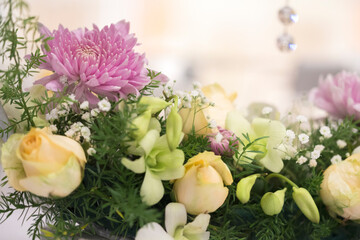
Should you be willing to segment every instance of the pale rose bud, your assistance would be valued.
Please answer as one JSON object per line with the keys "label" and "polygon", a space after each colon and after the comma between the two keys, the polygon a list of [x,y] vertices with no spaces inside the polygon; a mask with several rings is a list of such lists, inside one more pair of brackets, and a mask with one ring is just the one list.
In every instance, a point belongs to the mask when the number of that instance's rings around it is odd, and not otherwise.
{"label": "pale rose bud", "polygon": [[175,197],[177,201],[185,205],[186,209],[189,214],[197,215],[203,213],[210,213],[216,211],[224,202],[228,194],[228,188],[224,187],[224,185],[230,185],[233,181],[232,175],[227,166],[221,159],[221,157],[216,155],[212,152],[205,151],[188,160],[189,161],[185,164],[186,172],[184,177],[175,181],[174,188]]}
{"label": "pale rose bud", "polygon": [[360,174],[360,154],[354,154],[345,160],[335,164],[329,166],[324,173],[324,177],[323,181],[321,185],[320,195],[324,203],[332,214],[336,214],[346,219],[355,220],[360,220]]}
{"label": "pale rose bud", "polygon": [[83,150],[80,144],[73,140],[67,137],[58,135],[53,135],[47,132],[47,129],[40,129],[34,128],[26,135],[20,134],[13,134],[3,146],[1,158],[2,164],[11,186],[18,191],[28,191],[39,196],[46,197],[64,197],[68,195],[78,187],[82,180],[84,166],[86,162],[86,158]]}

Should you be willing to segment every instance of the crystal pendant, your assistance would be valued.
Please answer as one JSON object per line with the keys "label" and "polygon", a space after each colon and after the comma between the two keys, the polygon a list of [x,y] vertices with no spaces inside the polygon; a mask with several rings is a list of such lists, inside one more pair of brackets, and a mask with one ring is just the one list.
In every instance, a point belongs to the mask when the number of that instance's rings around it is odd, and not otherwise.
{"label": "crystal pendant", "polygon": [[296,49],[297,45],[294,42],[294,41],[293,37],[285,33],[283,34],[277,38],[277,45],[280,51],[286,52],[291,51],[297,50]]}
{"label": "crystal pendant", "polygon": [[287,6],[286,6],[281,9],[280,9],[278,14],[279,16],[280,21],[285,25],[287,25],[298,22],[299,17],[298,16],[293,9]]}

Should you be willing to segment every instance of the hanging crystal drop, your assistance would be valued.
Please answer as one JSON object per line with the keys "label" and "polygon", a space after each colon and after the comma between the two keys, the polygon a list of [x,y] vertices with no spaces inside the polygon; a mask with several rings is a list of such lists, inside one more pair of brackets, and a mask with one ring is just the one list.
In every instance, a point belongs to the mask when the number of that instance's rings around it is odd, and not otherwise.
{"label": "hanging crystal drop", "polygon": [[292,51],[296,50],[297,46],[294,41],[293,37],[289,35],[286,33],[285,33],[281,35],[277,38],[277,45],[280,51],[286,52],[291,51]]}
{"label": "hanging crystal drop", "polygon": [[281,22],[285,25],[287,25],[298,22],[299,18],[298,16],[293,9],[287,6],[286,6],[279,10],[279,11],[278,15]]}

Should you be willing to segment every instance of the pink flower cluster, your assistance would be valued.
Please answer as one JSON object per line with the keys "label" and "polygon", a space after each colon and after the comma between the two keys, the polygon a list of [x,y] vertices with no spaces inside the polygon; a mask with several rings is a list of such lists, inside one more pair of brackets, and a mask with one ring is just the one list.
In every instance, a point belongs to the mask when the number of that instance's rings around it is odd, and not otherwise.
{"label": "pink flower cluster", "polygon": [[326,111],[331,115],[338,118],[344,118],[347,116],[353,116],[356,120],[360,119],[360,79],[358,75],[354,73],[342,72],[335,75],[336,76],[329,75],[324,79],[320,79],[319,86],[313,89],[310,93],[310,98],[314,103],[318,107]]}
{"label": "pink flower cluster", "polygon": [[40,33],[46,38],[51,37],[42,48],[43,52],[47,55],[45,58],[46,62],[39,67],[55,72],[51,75],[40,79],[35,83],[45,85],[47,89],[57,92],[63,90],[66,86],[68,93],[74,93],[76,99],[81,102],[87,100],[91,105],[95,105],[99,100],[98,96],[106,97],[110,100],[116,101],[119,98],[125,98],[130,94],[138,95],[140,90],[150,81],[147,75],[147,71],[144,66],[146,62],[145,56],[135,52],[133,49],[137,41],[133,34],[129,34],[129,22],[121,21],[117,23],[107,26],[100,30],[95,24],[92,30],[84,29],[78,29],[74,31],[70,31],[60,25],[58,29],[51,32],[43,25],[40,26]]}
{"label": "pink flower cluster", "polygon": [[236,148],[239,146],[239,142],[236,137],[234,133],[228,130],[222,128],[218,126],[218,133],[213,133],[215,134],[208,135],[208,137],[212,151],[217,155],[233,156],[234,152],[232,148]]}

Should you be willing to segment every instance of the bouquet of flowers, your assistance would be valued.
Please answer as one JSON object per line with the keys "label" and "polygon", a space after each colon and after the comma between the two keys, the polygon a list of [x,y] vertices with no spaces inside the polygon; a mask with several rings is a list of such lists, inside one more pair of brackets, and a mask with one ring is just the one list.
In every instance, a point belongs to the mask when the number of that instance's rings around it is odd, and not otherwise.
{"label": "bouquet of flowers", "polygon": [[[7,184],[15,190],[1,195],[0,216],[3,222],[15,211],[24,211],[23,218],[33,220],[27,234],[33,238],[73,239],[78,236],[99,234],[99,229],[115,236],[139,240],[180,239],[355,239],[360,235],[360,135],[359,131],[360,107],[360,78],[356,74],[344,72],[320,80],[320,85],[309,93],[312,102],[330,114],[323,118],[306,117],[297,107],[283,117],[274,107],[267,104],[251,104],[245,114],[235,109],[233,102],[237,94],[228,95],[219,84],[204,86],[194,82],[193,90],[188,92],[176,90],[175,82],[159,72],[147,69],[145,55],[136,51],[137,38],[129,31],[129,22],[123,21],[102,28],[69,30],[63,26],[51,31],[33,17],[19,18],[12,14],[25,6],[23,1],[7,1],[8,14],[1,18],[0,39],[4,49],[1,53],[8,66],[0,71],[0,101],[6,114],[2,115],[0,133],[4,140],[1,149],[1,163],[6,175],[2,180],[2,186]],[[35,50],[30,54],[21,53],[32,42]],[[18,28],[32,34],[32,39],[20,35]]]}

